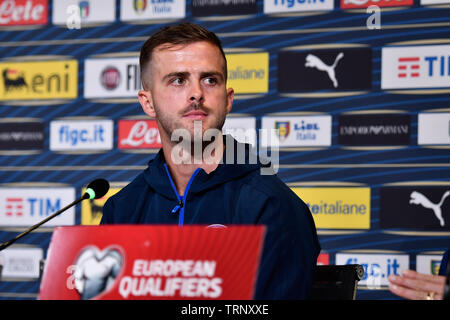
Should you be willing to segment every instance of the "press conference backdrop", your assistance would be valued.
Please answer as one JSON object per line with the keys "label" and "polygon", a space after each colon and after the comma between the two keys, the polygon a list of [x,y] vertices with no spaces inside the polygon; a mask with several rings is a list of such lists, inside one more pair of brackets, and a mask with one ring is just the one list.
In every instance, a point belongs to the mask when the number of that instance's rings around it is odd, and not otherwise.
{"label": "press conference backdrop", "polygon": [[84,203],[48,223],[0,254],[3,271],[0,287],[1,299],[35,299],[39,288],[39,260],[45,259],[53,228],[57,225],[98,224],[105,200],[129,182],[144,168],[161,145],[155,120],[144,116],[135,96],[140,87],[138,57],[142,43],[160,27],[185,21],[198,23],[217,33],[222,40],[228,60],[228,85],[235,89],[236,99],[224,130],[256,146],[272,146],[257,129],[278,129],[279,155],[279,177],[309,205],[317,226],[322,250],[318,264],[362,264],[367,272],[359,287],[357,299],[396,299],[387,289],[389,275],[410,268],[426,273],[437,273],[442,253],[450,243],[450,0],[237,0],[233,1],[217,0],[116,0],[75,1],[71,0],[1,0],[0,5],[0,184],[0,241],[5,241],[79,197],[88,182],[100,176],[111,181],[112,188],[105,198]]}

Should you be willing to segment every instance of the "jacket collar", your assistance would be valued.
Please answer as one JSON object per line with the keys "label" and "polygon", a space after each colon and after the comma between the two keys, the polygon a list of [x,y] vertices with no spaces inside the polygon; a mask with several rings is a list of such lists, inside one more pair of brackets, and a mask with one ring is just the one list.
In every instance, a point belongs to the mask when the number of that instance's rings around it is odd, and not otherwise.
{"label": "jacket collar", "polygon": [[[262,165],[255,153],[252,153],[250,144],[243,144],[238,142],[229,135],[224,135],[225,152],[222,161],[214,171],[208,174],[202,169],[197,173],[189,190],[189,194],[201,193],[217,186],[246,175],[253,171],[260,169]],[[176,200],[177,198],[172,187],[167,173],[164,166],[166,162],[164,156],[163,150],[161,148],[156,156],[149,162],[148,167],[144,172],[144,177],[150,188],[168,198]]]}

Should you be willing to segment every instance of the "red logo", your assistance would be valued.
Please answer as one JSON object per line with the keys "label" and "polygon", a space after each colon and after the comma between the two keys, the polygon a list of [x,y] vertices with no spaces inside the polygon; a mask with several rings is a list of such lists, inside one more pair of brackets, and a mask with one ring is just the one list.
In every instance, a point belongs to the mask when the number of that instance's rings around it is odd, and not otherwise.
{"label": "red logo", "polygon": [[413,4],[413,0],[341,0],[341,9],[345,9],[366,8],[372,5],[375,5],[379,7],[383,7],[406,6],[412,6]]}
{"label": "red logo", "polygon": [[0,0],[0,26],[25,25],[38,25],[47,24],[48,16],[47,12],[48,10],[48,0]]}
{"label": "red logo", "polygon": [[119,120],[118,129],[119,138],[118,145],[118,149],[158,149],[162,147],[158,128],[156,120]]}
{"label": "red logo", "polygon": [[55,229],[49,248],[39,294],[39,300],[72,300],[85,299],[108,300],[147,300],[151,299],[166,300],[203,300],[207,299],[236,300],[250,300],[253,296],[265,228],[261,226],[232,226],[221,229],[213,229],[202,226],[185,226],[181,229],[177,226],[121,225],[104,225],[102,226],[78,226]]}
{"label": "red logo", "polygon": [[105,68],[101,74],[101,83],[104,88],[108,90],[113,90],[117,88],[120,82],[120,73],[117,68],[110,66]]}
{"label": "red logo", "polygon": [[320,253],[317,259],[317,265],[329,265],[329,254],[327,253]]}
{"label": "red logo", "polygon": [[418,64],[421,58],[417,57],[401,57],[399,58],[398,59],[398,77],[400,78],[415,77],[419,77],[420,75],[419,71],[420,65]]}
{"label": "red logo", "polygon": [[6,211],[5,209],[6,216],[23,216],[23,199],[21,198],[6,198]]}

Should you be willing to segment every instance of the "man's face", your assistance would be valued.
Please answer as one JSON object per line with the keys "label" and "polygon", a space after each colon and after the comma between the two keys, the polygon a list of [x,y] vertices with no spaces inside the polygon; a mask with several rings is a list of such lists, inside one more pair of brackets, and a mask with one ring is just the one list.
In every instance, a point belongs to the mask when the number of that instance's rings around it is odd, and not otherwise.
{"label": "man's face", "polygon": [[176,129],[187,129],[193,138],[194,126],[194,121],[202,121],[202,133],[209,128],[213,128],[221,130],[226,116],[230,112],[234,94],[233,88],[226,89],[226,83],[224,71],[225,62],[218,47],[203,41],[185,45],[158,46],[153,52],[152,59],[144,73],[143,78],[149,90],[139,92],[139,99],[144,111],[150,116],[156,118],[162,139],[170,139],[172,132]]}

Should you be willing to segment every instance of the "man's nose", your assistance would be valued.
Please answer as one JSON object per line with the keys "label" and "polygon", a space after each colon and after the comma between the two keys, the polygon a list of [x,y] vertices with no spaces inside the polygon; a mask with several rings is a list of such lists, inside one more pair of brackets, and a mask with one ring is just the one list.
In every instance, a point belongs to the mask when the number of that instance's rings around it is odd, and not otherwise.
{"label": "man's nose", "polygon": [[203,89],[200,83],[198,82],[194,82],[191,87],[190,89],[189,96],[189,100],[192,102],[203,102],[204,97],[203,94]]}

